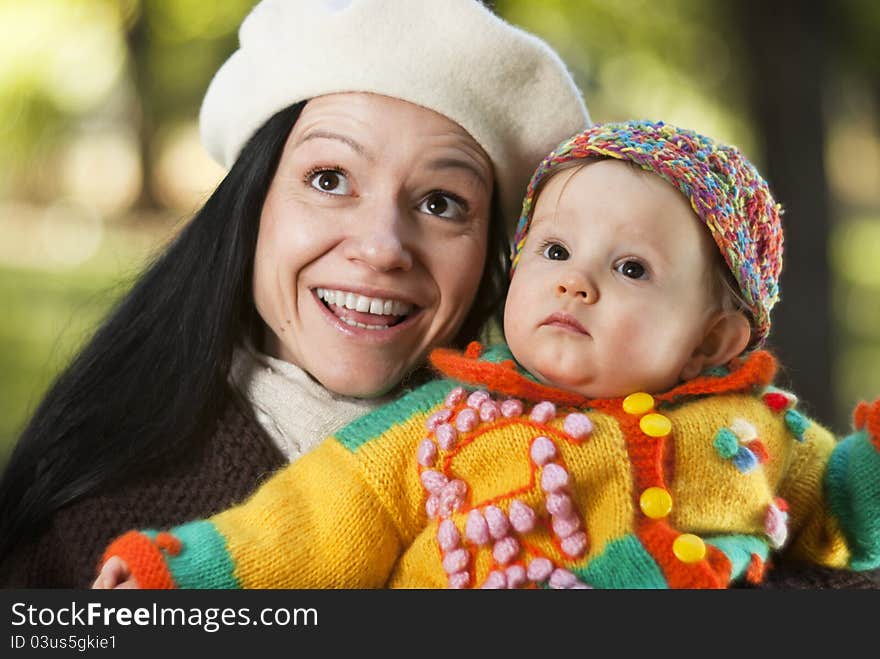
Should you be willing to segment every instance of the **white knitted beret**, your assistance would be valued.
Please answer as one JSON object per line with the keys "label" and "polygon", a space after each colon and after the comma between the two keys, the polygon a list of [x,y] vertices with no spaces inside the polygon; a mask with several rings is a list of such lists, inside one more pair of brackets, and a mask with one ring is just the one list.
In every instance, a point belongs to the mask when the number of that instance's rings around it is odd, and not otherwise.
{"label": "white knitted beret", "polygon": [[209,85],[200,113],[201,136],[206,149],[222,166],[230,167],[249,138],[276,112],[298,101],[336,92],[371,92],[401,99],[436,111],[462,126],[483,148],[492,161],[504,216],[511,227],[517,218],[525,188],[535,167],[560,141],[589,126],[590,120],[583,99],[564,63],[544,41],[500,19],[476,0],[261,0],[241,24],[238,48],[220,68]]}

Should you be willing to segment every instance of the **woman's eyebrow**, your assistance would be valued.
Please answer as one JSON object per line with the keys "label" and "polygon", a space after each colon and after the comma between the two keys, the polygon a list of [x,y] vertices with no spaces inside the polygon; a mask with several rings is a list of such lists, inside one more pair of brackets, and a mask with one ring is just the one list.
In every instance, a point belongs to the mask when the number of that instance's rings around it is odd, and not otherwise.
{"label": "woman's eyebrow", "polygon": [[433,170],[450,169],[461,169],[473,175],[487,191],[491,188],[483,173],[479,167],[467,160],[452,157],[436,158],[428,163],[429,168]]}
{"label": "woman's eyebrow", "polygon": [[374,162],[374,159],[361,144],[348,136],[330,131],[320,130],[315,130],[309,132],[300,139],[297,146],[314,139],[324,139],[335,140],[344,143],[356,153],[370,162]]}

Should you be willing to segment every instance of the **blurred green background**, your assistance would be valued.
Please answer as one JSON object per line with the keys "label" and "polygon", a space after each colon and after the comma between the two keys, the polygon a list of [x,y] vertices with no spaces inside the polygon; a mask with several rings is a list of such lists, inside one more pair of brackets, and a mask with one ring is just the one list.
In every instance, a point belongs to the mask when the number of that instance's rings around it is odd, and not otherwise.
{"label": "blurred green background", "polygon": [[[848,429],[848,411],[859,398],[880,396],[880,5],[875,0],[739,2],[723,0],[498,0],[489,4],[505,18],[543,37],[561,53],[582,89],[594,121],[649,118],[681,124],[740,146],[758,164],[786,209],[786,254],[782,301],[775,313],[773,346],[786,366],[784,378],[799,393],[808,411],[838,432]],[[212,73],[236,46],[236,29],[253,0],[0,0],[0,465],[51,380],[146,263],[197,209],[224,173],[202,150],[197,133],[197,109]]]}

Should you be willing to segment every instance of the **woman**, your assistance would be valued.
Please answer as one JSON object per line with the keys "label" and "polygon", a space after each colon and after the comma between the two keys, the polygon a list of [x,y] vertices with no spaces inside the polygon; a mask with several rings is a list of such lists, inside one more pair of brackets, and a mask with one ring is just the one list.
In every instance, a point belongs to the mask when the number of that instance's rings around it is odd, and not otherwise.
{"label": "woman", "polygon": [[133,527],[166,527],[221,510],[244,498],[268,474],[415,379],[430,348],[472,339],[504,292],[505,220],[515,219],[526,180],[546,150],[590,121],[580,95],[563,63],[543,42],[507,24],[474,0],[416,3],[405,0],[263,1],[255,7],[240,29],[240,47],[218,71],[207,92],[200,115],[203,142],[230,171],[193,220],[144,274],[49,390],[21,436],[0,483],[0,584],[6,587],[87,587],[94,577],[99,550],[121,530]]}

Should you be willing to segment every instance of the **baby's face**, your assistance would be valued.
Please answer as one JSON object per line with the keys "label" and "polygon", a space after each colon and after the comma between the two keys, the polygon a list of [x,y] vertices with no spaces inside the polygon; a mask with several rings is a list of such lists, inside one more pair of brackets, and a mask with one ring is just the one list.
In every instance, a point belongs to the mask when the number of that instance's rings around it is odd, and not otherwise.
{"label": "baby's face", "polygon": [[605,160],[557,173],[547,182],[536,203],[531,227],[511,283],[505,310],[505,337],[516,359],[541,381],[597,398],[624,396],[637,391],[657,393],[675,386],[693,367],[693,355],[704,338],[717,307],[712,301],[709,277],[713,277],[714,243],[705,226],[701,223],[682,194],[659,176],[637,169],[621,161]]}

